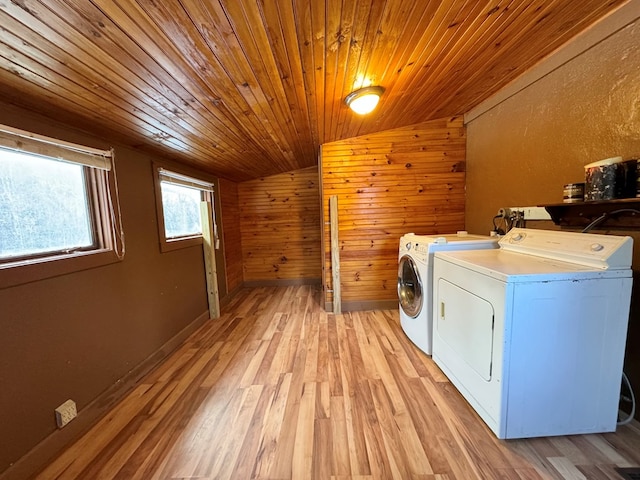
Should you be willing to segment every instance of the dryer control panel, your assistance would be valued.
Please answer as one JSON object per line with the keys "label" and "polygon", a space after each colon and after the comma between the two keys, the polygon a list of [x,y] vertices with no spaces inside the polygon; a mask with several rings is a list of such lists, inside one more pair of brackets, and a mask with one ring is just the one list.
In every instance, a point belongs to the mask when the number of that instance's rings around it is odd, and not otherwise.
{"label": "dryer control panel", "polygon": [[499,240],[500,249],[572,263],[603,269],[627,269],[631,268],[633,245],[633,239],[628,236],[603,235],[586,233],[514,228]]}

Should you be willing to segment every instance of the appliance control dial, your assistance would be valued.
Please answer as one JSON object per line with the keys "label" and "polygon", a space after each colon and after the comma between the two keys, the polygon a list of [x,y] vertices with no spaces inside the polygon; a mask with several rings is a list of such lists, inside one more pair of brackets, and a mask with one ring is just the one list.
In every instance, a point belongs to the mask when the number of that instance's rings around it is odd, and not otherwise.
{"label": "appliance control dial", "polygon": [[602,244],[597,243],[593,243],[592,245],[591,243],[591,250],[595,252],[603,251],[604,247]]}
{"label": "appliance control dial", "polygon": [[447,243],[447,239],[444,237],[439,237],[435,239],[434,243],[437,244],[445,244]]}

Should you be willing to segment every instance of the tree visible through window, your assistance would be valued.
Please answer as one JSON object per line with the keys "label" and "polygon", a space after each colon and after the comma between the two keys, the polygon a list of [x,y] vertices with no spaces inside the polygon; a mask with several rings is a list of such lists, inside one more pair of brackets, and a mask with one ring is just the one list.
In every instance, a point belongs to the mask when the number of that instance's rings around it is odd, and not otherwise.
{"label": "tree visible through window", "polygon": [[[214,183],[165,169],[157,165],[155,167],[157,173],[155,179],[157,209],[161,251],[168,251],[191,246],[202,243],[202,235],[203,231],[201,207],[203,202],[213,203]],[[214,223],[215,232],[215,219],[211,218]]]}
{"label": "tree visible through window", "polygon": [[18,152],[0,149],[0,258],[27,257],[53,252],[71,251],[91,247],[95,244],[90,205],[84,166]]}
{"label": "tree visible through window", "polygon": [[201,190],[162,181],[161,184],[163,209],[165,228],[165,234],[167,239],[198,235],[202,233],[201,217],[200,210],[200,204],[203,199]]}
{"label": "tree visible through window", "polygon": [[125,248],[119,202],[113,149],[99,149],[37,134],[5,125],[0,125],[0,289],[46,278],[110,264],[124,259]]}

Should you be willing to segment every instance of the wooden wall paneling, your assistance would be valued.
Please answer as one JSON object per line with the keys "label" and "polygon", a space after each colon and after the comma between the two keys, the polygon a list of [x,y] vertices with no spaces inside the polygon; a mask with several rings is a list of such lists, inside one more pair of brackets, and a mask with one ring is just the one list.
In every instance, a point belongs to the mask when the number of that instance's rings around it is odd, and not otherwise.
{"label": "wooden wall paneling", "polygon": [[[455,54],[443,56],[442,51],[437,60],[437,68],[434,68],[429,81],[438,82],[438,89],[441,93],[454,84],[467,83],[468,77],[474,77],[475,70],[471,68],[471,74],[464,77],[455,74],[462,64],[467,65],[472,61],[478,69],[489,60],[486,55],[499,52],[503,49],[502,39],[496,39],[496,31],[503,32],[509,28],[509,19],[524,16],[527,10],[532,5],[522,4],[512,6],[485,6],[485,13],[476,17],[460,35],[456,42]],[[479,53],[472,59],[463,58],[471,51],[476,51]],[[443,103],[439,98],[434,100],[434,110],[438,108]],[[424,91],[424,85],[417,87]]]}
{"label": "wooden wall paneling", "polygon": [[315,68],[313,52],[313,36],[311,22],[311,10],[307,0],[293,0],[293,4],[295,32],[299,42],[296,51],[299,52],[304,88],[304,93],[306,100],[307,112],[310,120],[310,126],[312,133],[314,139],[319,138],[318,122],[311,120],[318,118],[317,111],[317,92],[315,84]]}
{"label": "wooden wall paneling", "polygon": [[[491,27],[491,36],[483,48],[475,44],[472,48],[480,53],[473,58],[462,60],[459,65],[464,64],[471,74],[465,76],[459,75],[454,78],[451,86],[468,94],[467,102],[479,103],[487,94],[486,85],[484,90],[478,85],[480,77],[476,70],[491,63],[488,73],[491,78],[507,79],[509,83],[518,76],[515,72],[520,69],[527,70],[538,62],[530,54],[531,36],[529,32],[534,28],[540,30],[537,34],[553,40],[549,44],[551,53],[558,48],[598,17],[598,9],[581,4],[570,4],[559,0],[554,2],[548,2],[540,8],[525,7],[521,10],[518,5],[511,11],[504,27],[497,25]],[[443,111],[446,107],[442,98],[436,97],[435,112]],[[504,55],[505,50],[510,52],[509,56]],[[492,92],[499,91],[497,87]]]}
{"label": "wooden wall paneling", "polygon": [[[414,75],[409,75],[409,71],[405,72],[405,77],[396,80],[408,83],[407,90],[416,93],[424,89],[425,84],[433,88],[437,85],[448,85],[450,80],[443,75],[443,71],[451,72],[453,68],[449,61],[462,51],[467,52],[461,47],[467,43],[465,33],[475,30],[477,20],[485,21],[490,15],[483,15],[477,18],[470,14],[470,8],[475,13],[483,9],[490,12],[490,8],[479,2],[473,2],[461,8],[439,9],[425,34],[415,50],[420,52],[413,61],[419,65],[428,65],[420,80]],[[398,115],[402,112],[413,111],[411,95],[395,99],[389,110]],[[441,54],[444,52],[451,53],[446,55]],[[397,79],[391,78],[391,82]],[[468,18],[471,24],[467,23]],[[454,48],[455,44],[459,48]]]}
{"label": "wooden wall paneling", "polygon": [[392,90],[394,85],[402,75],[406,76],[408,72],[414,71],[417,66],[415,59],[415,52],[421,52],[419,46],[424,33],[424,25],[430,25],[432,18],[435,16],[439,6],[438,2],[413,2],[413,9],[407,20],[406,26],[403,30],[400,37],[396,41],[395,48],[389,59],[381,76],[384,80],[384,84]]}
{"label": "wooden wall paneling", "polygon": [[[282,84],[284,94],[287,100],[287,107],[292,116],[291,128],[295,131],[298,141],[308,137],[312,132],[308,110],[308,103],[305,91],[305,84],[301,56],[299,49],[291,49],[286,46],[301,44],[296,27],[296,14],[292,2],[262,2],[261,7],[263,12],[270,44],[279,73]],[[312,144],[308,144],[300,149],[314,149]]]}
{"label": "wooden wall paneling", "polygon": [[332,303],[331,259],[328,223],[330,219],[327,199],[332,195],[338,195],[340,220],[339,231],[342,299],[345,305],[365,302],[396,301],[398,240],[406,232],[421,234],[451,233],[464,228],[465,190],[465,132],[461,117],[433,121],[405,128],[322,145],[321,173],[323,204],[323,248],[325,305]]}
{"label": "wooden wall paneling", "polygon": [[326,17],[325,2],[310,1],[308,7],[311,12],[312,44],[312,50],[315,79],[315,87],[316,119],[318,127],[318,134],[320,139],[325,138],[326,98],[326,85],[325,85],[327,34],[325,27]]}
{"label": "wooden wall paneling", "polygon": [[[282,69],[278,69],[270,40],[276,40],[275,36],[268,37],[267,27],[263,21],[264,13],[260,11],[256,2],[241,1],[226,3],[225,8],[230,18],[244,19],[234,24],[236,33],[242,45],[244,55],[256,59],[257,67],[252,69],[250,64],[245,61],[238,62],[246,71],[244,79],[254,79],[248,86],[258,101],[256,107],[260,107],[261,113],[260,117],[262,128],[266,129],[273,140],[279,148],[283,158],[287,162],[282,162],[280,168],[284,170],[296,170],[297,163],[295,159],[304,156],[308,156],[313,147],[308,141],[303,147],[303,139],[309,139],[308,131],[303,132],[295,128],[298,118],[291,121],[291,109],[287,100],[287,90],[282,83]],[[305,126],[303,121],[299,127]],[[272,30],[277,34],[278,30]]]}
{"label": "wooden wall paneling", "polygon": [[[405,2],[398,8],[393,8],[387,3],[379,18],[377,27],[372,38],[372,45],[365,68],[361,67],[358,73],[364,77],[365,85],[381,85],[387,90],[393,87],[392,83],[398,77],[397,63],[394,63],[396,51],[406,46],[399,41],[405,35],[411,36],[416,25],[415,21],[421,17],[418,11],[424,8],[432,2]],[[349,111],[354,120],[356,116],[367,125],[381,120],[372,116],[363,116],[355,115]]]}
{"label": "wooden wall paneling", "polygon": [[[414,70],[403,63],[400,68],[391,69],[385,72],[384,84],[390,87],[386,93],[386,98],[381,99],[384,103],[385,111],[397,115],[398,110],[413,115],[416,108],[425,108],[410,99],[414,95],[408,96],[405,92],[413,92],[422,81],[423,76],[430,71],[431,65],[429,61],[430,55],[435,55],[438,50],[438,45],[448,24],[452,23],[447,20],[451,15],[450,10],[456,6],[452,4],[445,5],[440,4],[436,10],[426,17],[418,39],[415,44],[411,46],[411,64],[423,70],[421,74],[415,75]],[[396,84],[405,86],[398,91],[392,87]],[[430,68],[424,68],[425,64]]]}
{"label": "wooden wall paneling", "polygon": [[[199,2],[190,2],[187,6],[192,8],[188,11],[180,5],[172,3],[155,4],[151,6],[141,6],[136,9],[142,15],[148,17],[147,23],[153,23],[153,29],[166,36],[174,39],[171,50],[179,51],[188,70],[195,74],[195,79],[202,87],[203,91],[211,94],[216,98],[224,97],[231,108],[246,109],[256,108],[258,115],[248,118],[245,127],[246,135],[258,144],[273,145],[273,138],[260,126],[259,117],[261,110],[248,84],[252,77],[245,78],[243,70],[238,71],[237,62],[231,62],[223,66],[209,47],[210,37],[220,31],[209,31],[204,38],[200,33],[190,17],[190,13],[207,23],[215,19],[223,32],[226,26],[223,22],[227,19],[226,15],[218,10],[217,2],[210,2],[209,10]],[[215,38],[216,44],[240,53],[240,48],[234,43],[235,37],[230,36],[223,39],[221,35]],[[242,92],[237,88],[242,86],[246,89]],[[219,80],[215,82],[211,81],[214,77]],[[202,10],[197,9],[202,5]],[[232,30],[229,25],[228,30]]]}
{"label": "wooden wall paneling", "polygon": [[[351,49],[347,68],[345,74],[346,78],[345,83],[346,92],[344,96],[359,88],[373,84],[380,84],[379,74],[370,74],[368,65],[374,54],[374,46],[379,30],[379,22],[388,6],[387,2],[369,1],[359,2],[356,16],[357,22],[355,35],[351,42]],[[357,134],[345,135],[344,132],[357,132],[367,123],[371,123],[375,120],[373,117],[354,114],[346,105],[342,104],[343,108],[339,110],[345,114],[344,129],[338,130],[337,137],[330,137],[326,135],[320,137],[320,144],[330,142],[336,138],[352,137]]]}
{"label": "wooden wall paneling", "polygon": [[[21,54],[28,55],[40,64],[32,67],[32,72],[40,73],[47,82],[47,90],[52,91],[55,85],[76,85],[66,88],[78,96],[77,105],[86,105],[103,114],[109,113],[111,121],[116,120],[123,128],[136,130],[152,128],[147,134],[154,136],[166,132],[157,139],[183,149],[186,136],[194,133],[191,122],[184,122],[179,115],[184,114],[182,102],[173,105],[160,103],[155,100],[167,88],[152,88],[146,82],[155,80],[152,75],[145,78],[131,74],[129,70],[140,71],[140,61],[133,59],[126,46],[144,55],[140,47],[127,38],[114,41],[109,37],[118,30],[106,16],[97,17],[94,10],[83,11],[88,2],[78,2],[76,10],[94,18],[103,25],[101,34],[97,36],[95,31],[78,31],[67,26],[67,22],[76,25],[84,25],[83,17],[71,9],[63,19],[57,19],[49,25],[38,21],[35,31],[29,32],[27,44],[19,39],[16,47]],[[20,31],[20,24],[12,17],[3,14],[2,23],[14,31]],[[132,125],[131,119],[119,114],[119,106],[128,105],[138,118]],[[90,97],[83,93],[86,84],[92,85],[99,103],[96,107]],[[193,149],[201,153],[211,153],[201,140],[194,139]],[[34,6],[33,14],[46,18],[46,6]],[[109,77],[97,73],[107,64],[113,74]],[[45,35],[49,42],[45,48],[39,46],[41,35]],[[59,7],[59,2],[49,0],[49,8]],[[161,121],[154,118],[159,111],[165,118]],[[43,75],[43,67],[49,70]],[[146,99],[141,100],[140,93]]]}
{"label": "wooden wall paneling", "polygon": [[[242,168],[261,173],[261,165],[249,163],[256,154],[270,161],[282,162],[282,158],[277,159],[262,149],[267,148],[272,151],[286,152],[291,150],[282,146],[284,142],[274,140],[274,132],[264,132],[267,118],[263,115],[269,110],[268,101],[263,95],[258,102],[253,88],[258,82],[246,80],[255,78],[251,70],[236,60],[244,57],[243,48],[235,36],[227,14],[218,2],[206,2],[193,1],[183,4],[187,10],[182,9],[167,11],[168,5],[163,5],[160,9],[144,8],[135,3],[125,14],[111,1],[99,6],[128,31],[135,32],[134,38],[157,58],[164,69],[190,89],[185,104],[190,105],[191,98],[200,100],[210,112],[205,128],[208,134],[199,137],[216,139],[211,144],[218,149],[218,155],[208,159],[220,158],[220,153],[234,155],[235,168]],[[237,138],[236,133],[243,138],[233,150],[225,150],[219,147],[225,143],[225,136],[217,133],[218,128],[230,128],[231,138]],[[245,112],[255,109],[257,116],[242,116],[247,122],[239,123],[232,110]],[[222,51],[228,52],[235,60],[221,65],[219,57],[212,55],[212,50],[218,54]],[[185,14],[200,20],[195,27]],[[185,32],[180,26],[183,21],[189,27]],[[190,81],[187,77],[188,72],[196,73]],[[205,25],[216,25],[216,29],[209,29]],[[167,39],[176,36],[174,44]],[[151,39],[155,35],[157,46]],[[184,51],[191,52],[187,56]],[[214,76],[217,80],[212,82]]]}
{"label": "wooden wall paneling", "polygon": [[219,181],[221,207],[222,213],[221,217],[223,237],[223,245],[225,257],[227,289],[230,294],[242,286],[243,282],[242,253],[242,245],[240,221],[240,212],[238,190],[238,184],[229,180],[221,179]]}
{"label": "wooden wall paneling", "polygon": [[[495,18],[495,23],[485,22],[474,30],[467,29],[463,37],[469,37],[469,42],[464,43],[465,47],[460,51],[458,56],[462,57],[463,52],[478,49],[478,54],[472,59],[458,59],[466,65],[473,64],[474,68],[470,69],[470,74],[461,79],[462,76],[453,76],[445,70],[440,70],[438,91],[448,90],[449,85],[472,84],[468,82],[469,78],[477,80],[476,69],[489,62],[494,63],[503,51],[511,45],[532,25],[538,23],[550,13],[543,8],[539,8],[526,4],[520,4],[503,11],[494,9],[489,11],[486,18]],[[456,60],[441,54],[439,63],[450,63]],[[443,104],[442,99],[437,99],[434,106],[436,108]],[[522,58],[521,63],[529,62],[530,58]],[[507,76],[508,72],[502,72],[503,76]],[[448,82],[442,82],[445,77]],[[521,24],[528,21],[528,25]],[[514,18],[517,21],[509,21]],[[487,35],[482,35],[486,31]]]}
{"label": "wooden wall paneling", "polygon": [[[339,108],[339,100],[335,97],[340,95],[340,92],[336,93],[336,83],[340,83],[338,78],[336,78],[339,74],[338,60],[341,52],[346,52],[347,46],[342,43],[347,39],[342,33],[341,26],[342,0],[326,0],[325,37],[325,66],[323,74],[324,78],[325,94],[325,99],[331,100],[325,103],[325,111],[324,116],[318,120],[323,123],[323,131],[327,133],[331,132],[331,123],[334,108]],[[348,6],[352,2],[346,2]]]}
{"label": "wooden wall paneling", "polygon": [[[0,97],[5,101],[43,113],[56,122],[64,118],[77,127],[102,135],[105,127],[131,145],[150,153],[171,157],[219,177],[242,181],[314,166],[317,147],[322,144],[467,112],[566,42],[617,9],[627,9],[630,22],[634,14],[629,0],[584,0],[580,3],[563,0],[532,0],[525,2],[472,2],[465,0],[409,2],[402,0],[296,0],[277,2],[246,0],[182,0],[178,2],[90,0],[5,1],[0,9]],[[375,84],[386,88],[378,110],[369,116],[354,115],[342,101],[355,88]]]}
{"label": "wooden wall paneling", "polygon": [[318,172],[316,166],[305,169],[240,183],[238,190],[240,202],[240,213],[244,272],[243,277],[245,282],[318,282],[321,274],[320,249],[320,220]]}

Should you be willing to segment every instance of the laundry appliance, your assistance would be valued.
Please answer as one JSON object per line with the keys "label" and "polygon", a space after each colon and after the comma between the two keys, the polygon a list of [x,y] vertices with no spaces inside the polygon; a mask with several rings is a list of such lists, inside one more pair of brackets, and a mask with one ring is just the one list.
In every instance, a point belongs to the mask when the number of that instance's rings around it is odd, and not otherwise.
{"label": "laundry appliance", "polygon": [[632,239],[628,237],[514,228],[499,240],[500,249],[479,251],[437,252],[434,258],[434,304],[433,359],[498,438],[517,438],[615,431],[616,426],[632,284]]}
{"label": "laundry appliance", "polygon": [[416,235],[412,233],[408,233],[401,237],[399,246],[398,275],[397,287],[399,300],[400,320],[402,328],[410,340],[425,353],[431,355],[432,346],[432,290],[433,256],[435,251],[450,251],[468,249],[480,249],[497,248],[498,237],[471,235],[464,231],[460,231],[455,234],[439,235]]}

